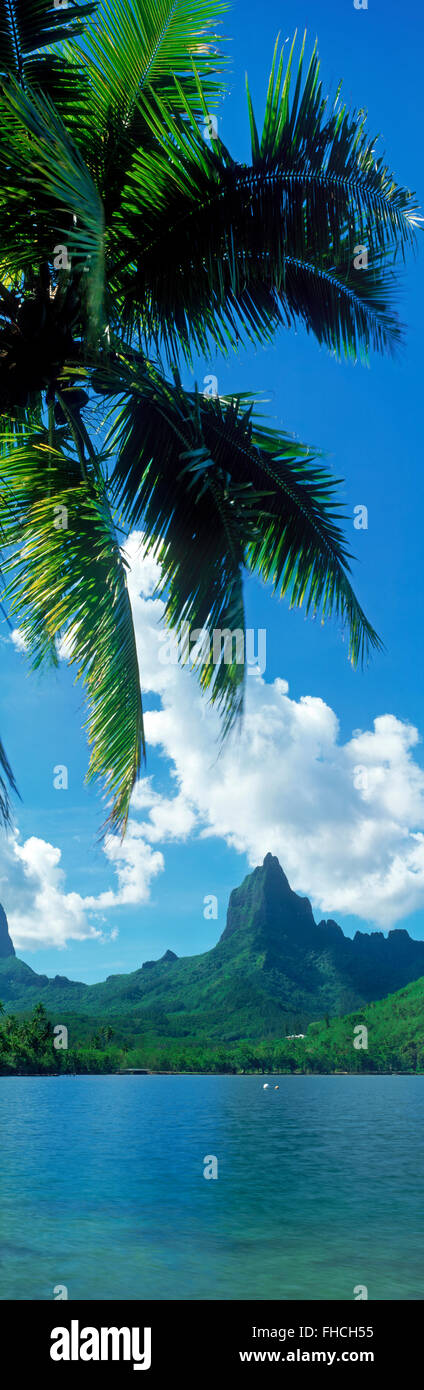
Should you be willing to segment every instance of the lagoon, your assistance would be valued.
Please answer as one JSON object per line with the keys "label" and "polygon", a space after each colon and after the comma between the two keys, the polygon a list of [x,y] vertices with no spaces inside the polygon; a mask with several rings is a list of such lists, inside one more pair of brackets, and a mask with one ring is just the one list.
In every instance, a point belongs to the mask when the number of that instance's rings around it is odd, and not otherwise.
{"label": "lagoon", "polygon": [[[421,1300],[424,1292],[424,1076],[189,1076],[132,1075],[117,1076],[0,1077],[0,1132],[1,1138],[0,1299],[50,1300],[59,1286],[67,1287],[69,1299],[354,1300],[357,1287],[366,1285],[369,1300]],[[203,1176],[217,1168],[218,1178]]]}

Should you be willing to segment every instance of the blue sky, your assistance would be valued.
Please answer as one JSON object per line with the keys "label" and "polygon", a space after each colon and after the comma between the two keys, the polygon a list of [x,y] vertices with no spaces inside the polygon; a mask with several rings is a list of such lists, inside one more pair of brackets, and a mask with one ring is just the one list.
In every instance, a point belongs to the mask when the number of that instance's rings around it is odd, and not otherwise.
{"label": "blue sky", "polygon": [[[179,795],[178,828],[170,831],[170,810],[147,837],[145,887],[137,858],[139,829],[134,833],[131,863],[139,885],[110,906],[76,908],[72,900],[116,892],[114,855],[106,856],[97,837],[103,811],[98,797],[84,786],[88,750],[81,730],[82,694],[62,662],[59,673],[28,674],[25,658],[2,633],[1,731],[23,797],[17,811],[20,848],[30,841],[29,852],[0,855],[0,898],[17,933],[18,952],[37,969],[92,981],[160,955],[169,946],[181,955],[209,948],[223,929],[229,892],[268,848],[278,850],[295,888],[311,897],[318,916],[336,916],[347,931],[405,923],[412,934],[424,937],[424,877],[420,860],[403,861],[404,846],[424,831],[423,748],[396,726],[380,725],[377,743],[372,722],[387,716],[424,734],[423,669],[421,627],[424,592],[422,553],[423,499],[422,440],[423,252],[409,258],[398,308],[407,326],[406,347],[399,361],[373,357],[370,369],[338,364],[305,333],[281,332],[270,350],[242,353],[228,362],[197,363],[196,376],[215,371],[221,391],[253,389],[268,397],[268,419],[325,450],[337,477],[343,477],[347,538],[355,554],[354,585],[386,648],[363,673],[352,671],[337,624],[322,627],[276,601],[256,581],[248,584],[248,626],[267,629],[266,692],[255,688],[251,721],[253,744],[261,721],[269,719],[268,690],[277,677],[288,682],[290,700],[276,734],[272,760],[281,769],[281,807],[277,782],[270,793],[266,759],[247,783],[248,736],[221,771],[233,784],[227,824],[218,792],[214,726],[205,719],[199,728],[196,772],[181,776],[182,696],[169,696],[167,723],[156,722],[148,756],[150,806]],[[369,10],[356,11],[351,0],[256,4],[243,0],[229,12],[224,29],[232,35],[229,91],[220,114],[220,135],[238,157],[249,157],[244,75],[247,69],[255,106],[261,116],[275,39],[307,29],[311,41],[318,36],[324,86],[334,89],[341,77],[346,103],[367,108],[371,133],[382,132],[382,144],[397,178],[424,198],[422,61],[423,21],[420,5],[369,0]],[[351,862],[356,853],[350,785],[344,783],[347,747],[356,729],[375,738],[349,762],[371,761],[380,790],[359,812],[358,835],[374,837],[380,880],[372,882],[373,861],[358,853],[357,892]],[[284,739],[306,696],[324,704],[305,708],[322,721],[311,786],[299,798],[299,766],[294,755],[289,777]],[[55,894],[68,896],[69,921],[75,909],[76,936],[54,931]],[[69,771],[68,791],[54,790],[53,767],[65,763]],[[203,917],[204,895],[213,893],[218,901],[218,920]],[[353,529],[354,506],[368,507],[368,530]],[[159,712],[163,706],[154,684],[145,706]],[[337,886],[337,820],[340,824],[340,881]],[[273,815],[280,827],[274,843],[268,843]],[[383,806],[381,784],[385,768],[390,783]],[[145,823],[146,811],[135,806],[135,826]],[[237,758],[240,772],[240,807],[236,804]],[[326,708],[338,719],[339,733],[334,733]],[[186,725],[187,764],[190,759],[190,724]],[[61,852],[48,855],[34,840]],[[57,873],[53,896],[44,890]],[[343,894],[342,878],[349,878],[349,894]],[[47,931],[43,906],[53,919]],[[253,798],[248,822],[245,801]],[[140,616],[140,641],[146,614]]]}

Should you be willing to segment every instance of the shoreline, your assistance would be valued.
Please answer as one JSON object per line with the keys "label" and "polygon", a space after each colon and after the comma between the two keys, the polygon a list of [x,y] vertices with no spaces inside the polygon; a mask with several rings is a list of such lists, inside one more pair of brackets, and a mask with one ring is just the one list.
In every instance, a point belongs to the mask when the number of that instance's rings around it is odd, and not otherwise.
{"label": "shoreline", "polygon": [[29,1072],[22,1071],[8,1072],[0,1072],[0,1080],[21,1078],[30,1079],[69,1077],[93,1077],[114,1076],[122,1078],[136,1075],[145,1077],[162,1076],[174,1077],[203,1076],[225,1076],[229,1078],[244,1076],[253,1076],[260,1080],[268,1077],[270,1082],[275,1078],[307,1076],[312,1077],[324,1076],[329,1077],[373,1077],[390,1076],[396,1077],[415,1076],[424,1076],[424,1071],[364,1071],[332,1071],[328,1072],[296,1071],[284,1071],[272,1073],[249,1071],[232,1072],[222,1071],[159,1071],[136,1070],[127,1072],[111,1071],[83,1071],[79,1072],[67,1071],[51,1071]]}

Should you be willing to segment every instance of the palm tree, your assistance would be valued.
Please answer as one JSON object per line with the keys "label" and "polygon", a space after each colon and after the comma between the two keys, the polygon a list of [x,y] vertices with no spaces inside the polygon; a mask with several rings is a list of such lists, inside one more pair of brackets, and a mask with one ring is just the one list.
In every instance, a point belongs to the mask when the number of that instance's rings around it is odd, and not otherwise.
{"label": "palm tree", "polygon": [[[364,115],[324,96],[316,45],[306,64],[304,42],[296,66],[295,45],[274,54],[261,133],[247,92],[251,148],[246,164],[235,161],[221,139],[214,114],[224,91],[226,63],[217,32],[225,6],[212,0],[104,0],[101,4],[0,0],[0,450],[0,509],[7,602],[19,621],[32,663],[57,662],[57,638],[62,635],[88,696],[89,777],[100,779],[111,801],[109,824],[123,830],[145,747],[140,683],[122,540],[131,528],[141,527],[162,571],[168,625],[245,630],[243,581],[246,570],[260,576],[292,604],[328,616],[335,613],[348,630],[350,660],[360,662],[380,643],[352,588],[335,481],[320,457],[288,435],[275,433],[254,413],[254,396],[209,396],[184,387],[181,373],[196,355],[270,342],[280,327],[301,324],[336,356],[366,361],[370,350],[394,351],[402,336],[393,304],[395,258],[414,242],[417,209],[409,191],[397,185],[366,132]],[[215,664],[202,653],[197,666],[201,684],[222,711],[224,732],[243,708],[244,665],[223,658]],[[10,768],[1,749],[0,812],[5,813]],[[367,248],[358,269],[357,246]]]}

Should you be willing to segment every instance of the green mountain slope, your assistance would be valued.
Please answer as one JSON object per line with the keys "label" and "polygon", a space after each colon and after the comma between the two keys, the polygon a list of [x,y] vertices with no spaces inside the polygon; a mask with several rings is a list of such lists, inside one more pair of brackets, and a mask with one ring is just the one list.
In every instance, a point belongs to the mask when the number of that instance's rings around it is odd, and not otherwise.
{"label": "green mountain slope", "polygon": [[88,1031],[89,1021],[110,1021],[123,1037],[131,1036],[170,1039],[200,1039],[229,1043],[238,1039],[280,1038],[289,1032],[304,1032],[311,1021],[346,1014],[373,1000],[379,999],[424,975],[424,942],[413,941],[406,931],[357,933],[353,940],[346,938],[333,920],[315,923],[309,901],[293,893],[276,858],[267,854],[263,864],[246,877],[242,885],[231,894],[225,930],[216,946],[201,955],[178,959],[169,951],[159,962],[148,962],[131,974],[111,976],[106,981],[90,986],[58,976],[49,981],[13,955],[0,959],[0,997],[8,1012],[29,1011],[41,1000],[51,1018],[64,1022],[75,1014]]}
{"label": "green mountain slope", "polygon": [[[382,1000],[368,1004],[362,1010],[342,1019],[315,1022],[310,1025],[305,1039],[295,1041],[294,1051],[301,1065],[312,1069],[357,1071],[424,1070],[424,977]],[[361,1025],[365,1025],[367,1032],[364,1036],[358,1032]]]}
{"label": "green mountain slope", "polygon": [[41,1004],[36,1005],[30,1017],[5,1016],[0,1023],[0,1075],[117,1072],[132,1070],[179,1072],[227,1072],[332,1074],[391,1073],[424,1074],[424,982],[422,978],[383,1000],[372,1003],[346,1017],[310,1023],[306,1036],[236,1040],[224,1043],[197,1037],[181,1039],[157,1036],[145,1030],[131,1038],[122,1036],[123,1023],[118,1020],[118,1029],[100,1025],[95,1031],[88,1017],[70,1016],[72,1032],[70,1046],[63,1050],[56,1050],[52,1023]]}

